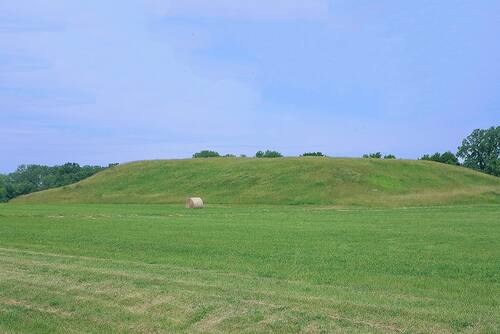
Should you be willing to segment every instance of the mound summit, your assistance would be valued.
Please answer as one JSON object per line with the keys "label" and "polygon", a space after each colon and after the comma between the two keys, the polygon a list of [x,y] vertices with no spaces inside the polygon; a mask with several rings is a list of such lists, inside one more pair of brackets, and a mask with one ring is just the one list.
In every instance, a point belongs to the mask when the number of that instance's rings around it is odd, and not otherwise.
{"label": "mound summit", "polygon": [[113,167],[72,185],[22,196],[11,202],[16,203],[129,203],[148,204],[174,203],[182,205],[187,197],[200,196],[209,204],[261,204],[284,205],[296,204],[352,206],[382,206],[386,207],[461,204],[500,203],[500,178],[487,175],[466,168],[425,161],[336,158],[302,158],[269,159],[231,158],[138,161]]}

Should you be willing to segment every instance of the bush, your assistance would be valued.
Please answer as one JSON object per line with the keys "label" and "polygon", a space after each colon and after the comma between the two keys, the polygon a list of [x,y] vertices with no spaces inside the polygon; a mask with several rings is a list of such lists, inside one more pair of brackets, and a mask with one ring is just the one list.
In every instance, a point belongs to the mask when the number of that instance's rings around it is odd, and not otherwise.
{"label": "bush", "polygon": [[459,163],[458,159],[452,152],[448,151],[442,154],[441,155],[438,151],[432,155],[430,155],[426,154],[421,157],[420,160],[435,161],[436,162],[454,165],[459,165]]}
{"label": "bush", "polygon": [[266,152],[260,151],[258,151],[255,156],[258,158],[276,158],[284,156],[280,153],[280,152],[268,150],[264,151]]}
{"label": "bush", "polygon": [[301,155],[304,157],[309,157],[307,156],[314,157],[322,157],[324,156],[322,152],[307,152]]}
{"label": "bush", "polygon": [[389,155],[385,155],[384,158],[385,159],[396,159],[396,156],[392,154],[387,154]]}
{"label": "bush", "polygon": [[229,158],[233,158],[237,156],[233,154],[232,154],[226,154],[222,157]]}
{"label": "bush", "polygon": [[0,175],[0,202],[4,202],[21,195],[57,187],[63,186],[77,182],[91,176],[96,173],[105,169],[105,167],[95,166],[81,166],[76,163],[67,163],[63,165],[50,167],[39,165],[22,165],[17,168],[15,172],[5,175]]}
{"label": "bush", "polygon": [[7,190],[8,182],[8,177],[5,175],[0,174],[0,202],[6,202],[9,198],[9,191]]}
{"label": "bush", "polygon": [[220,154],[217,152],[208,150],[204,150],[193,154],[193,158],[205,158],[216,157],[220,157]]}
{"label": "bush", "polygon": [[375,152],[377,153],[365,154],[364,153],[363,158],[367,158],[380,159],[382,158],[382,156],[381,152]]}

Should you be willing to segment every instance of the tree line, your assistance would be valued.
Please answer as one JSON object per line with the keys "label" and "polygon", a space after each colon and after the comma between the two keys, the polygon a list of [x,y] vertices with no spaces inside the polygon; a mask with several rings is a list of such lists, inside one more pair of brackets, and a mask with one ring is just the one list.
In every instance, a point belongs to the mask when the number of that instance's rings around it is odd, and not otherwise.
{"label": "tree line", "polygon": [[[81,166],[76,163],[65,163],[67,164],[52,167],[33,164],[20,166],[11,174],[0,174],[0,202],[5,202],[18,196],[34,192],[67,185],[80,181],[98,172],[118,164],[111,164],[106,167],[96,166]],[[425,154],[419,159],[454,165],[460,165],[493,175],[500,176],[500,126],[484,129],[476,129],[463,140],[456,153],[449,151],[443,153]],[[194,154],[192,158],[229,157],[237,157],[233,154],[220,155],[217,151],[204,150]],[[280,152],[272,150],[256,151],[255,158],[278,158],[283,156]],[[396,155],[376,152],[363,155],[364,158],[377,159],[396,159]],[[324,157],[323,152],[305,152],[300,156],[307,157]],[[239,157],[246,157],[244,154]]]}
{"label": "tree line", "polygon": [[[476,129],[468,136],[463,140],[456,153],[449,151],[443,153],[425,154],[418,159],[454,165],[460,165],[480,171],[491,175],[500,176],[500,126],[484,129]],[[192,158],[229,157],[237,157],[233,153],[222,156],[217,151],[204,150],[194,154]],[[284,157],[279,151],[265,150],[267,151],[258,151],[255,155],[256,158],[273,158]],[[396,159],[396,156],[392,154],[383,154],[379,152],[364,154],[362,158],[379,159]],[[324,157],[325,155],[321,152],[307,152],[300,155],[303,157]],[[244,154],[239,157],[246,157]]]}
{"label": "tree line", "polygon": [[450,151],[442,153],[437,152],[431,155],[427,154],[421,157],[421,160],[426,160],[455,165],[461,165],[465,167],[477,170],[495,176],[500,176],[500,126],[484,129],[477,129],[464,139],[455,154]]}
{"label": "tree line", "polygon": [[5,202],[18,196],[34,192],[62,186],[68,185],[82,180],[116,164],[111,164],[107,167],[95,166],[81,166],[77,163],[68,163],[58,166],[50,166],[31,164],[33,165],[21,165],[14,172],[7,174],[0,174],[0,202]]}

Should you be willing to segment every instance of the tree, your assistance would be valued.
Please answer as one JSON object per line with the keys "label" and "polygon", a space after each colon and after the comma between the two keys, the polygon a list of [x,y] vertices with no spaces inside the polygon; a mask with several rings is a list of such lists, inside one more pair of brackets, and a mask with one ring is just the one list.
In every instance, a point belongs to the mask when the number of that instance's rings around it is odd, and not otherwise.
{"label": "tree", "polygon": [[377,153],[365,154],[364,153],[363,158],[367,158],[380,159],[382,158],[382,156],[381,152],[375,152]]}
{"label": "tree", "polygon": [[446,151],[445,153],[441,154],[440,161],[442,163],[453,165],[459,165],[459,163],[458,159],[455,154],[454,154],[450,151]]}
{"label": "tree", "polygon": [[386,156],[385,154],[383,158],[386,159],[396,159],[396,156],[392,154],[387,154]]}
{"label": "tree", "polygon": [[495,176],[500,176],[500,126],[484,129],[476,129],[466,138],[462,141],[462,145],[458,149],[457,156],[463,160],[463,165]]}
{"label": "tree", "polygon": [[433,161],[448,164],[455,165],[459,165],[459,162],[457,157],[452,152],[448,151],[442,154],[438,152],[437,152],[432,155],[427,154],[423,155],[420,159],[421,160]]}
{"label": "tree", "polygon": [[7,175],[0,175],[0,202],[4,202],[21,195],[27,194],[33,192],[66,185],[77,182],[94,174],[106,168],[97,166],[81,166],[75,163],[68,163],[61,166],[56,166],[52,167],[39,165],[22,165],[17,168],[16,171]]}
{"label": "tree", "polygon": [[322,152],[307,152],[301,155],[304,157],[309,157],[307,156],[316,157],[322,157],[324,156]]}
{"label": "tree", "polygon": [[5,202],[9,200],[9,195],[7,189],[8,178],[6,175],[0,174],[0,202]]}
{"label": "tree", "polygon": [[204,150],[193,154],[193,158],[205,158],[216,157],[220,157],[220,154],[217,152],[208,150]]}
{"label": "tree", "polygon": [[255,156],[258,158],[276,158],[284,156],[279,152],[277,151],[266,150],[265,152],[261,151],[258,151]]}

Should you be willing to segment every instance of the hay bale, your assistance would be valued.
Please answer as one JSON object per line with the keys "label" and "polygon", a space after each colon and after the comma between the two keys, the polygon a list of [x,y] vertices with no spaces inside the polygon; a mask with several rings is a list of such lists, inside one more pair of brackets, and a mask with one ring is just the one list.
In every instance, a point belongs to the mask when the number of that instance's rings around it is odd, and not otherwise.
{"label": "hay bale", "polygon": [[186,202],[186,208],[195,209],[199,209],[204,207],[204,204],[202,199],[198,197],[191,197],[193,198],[188,198]]}

